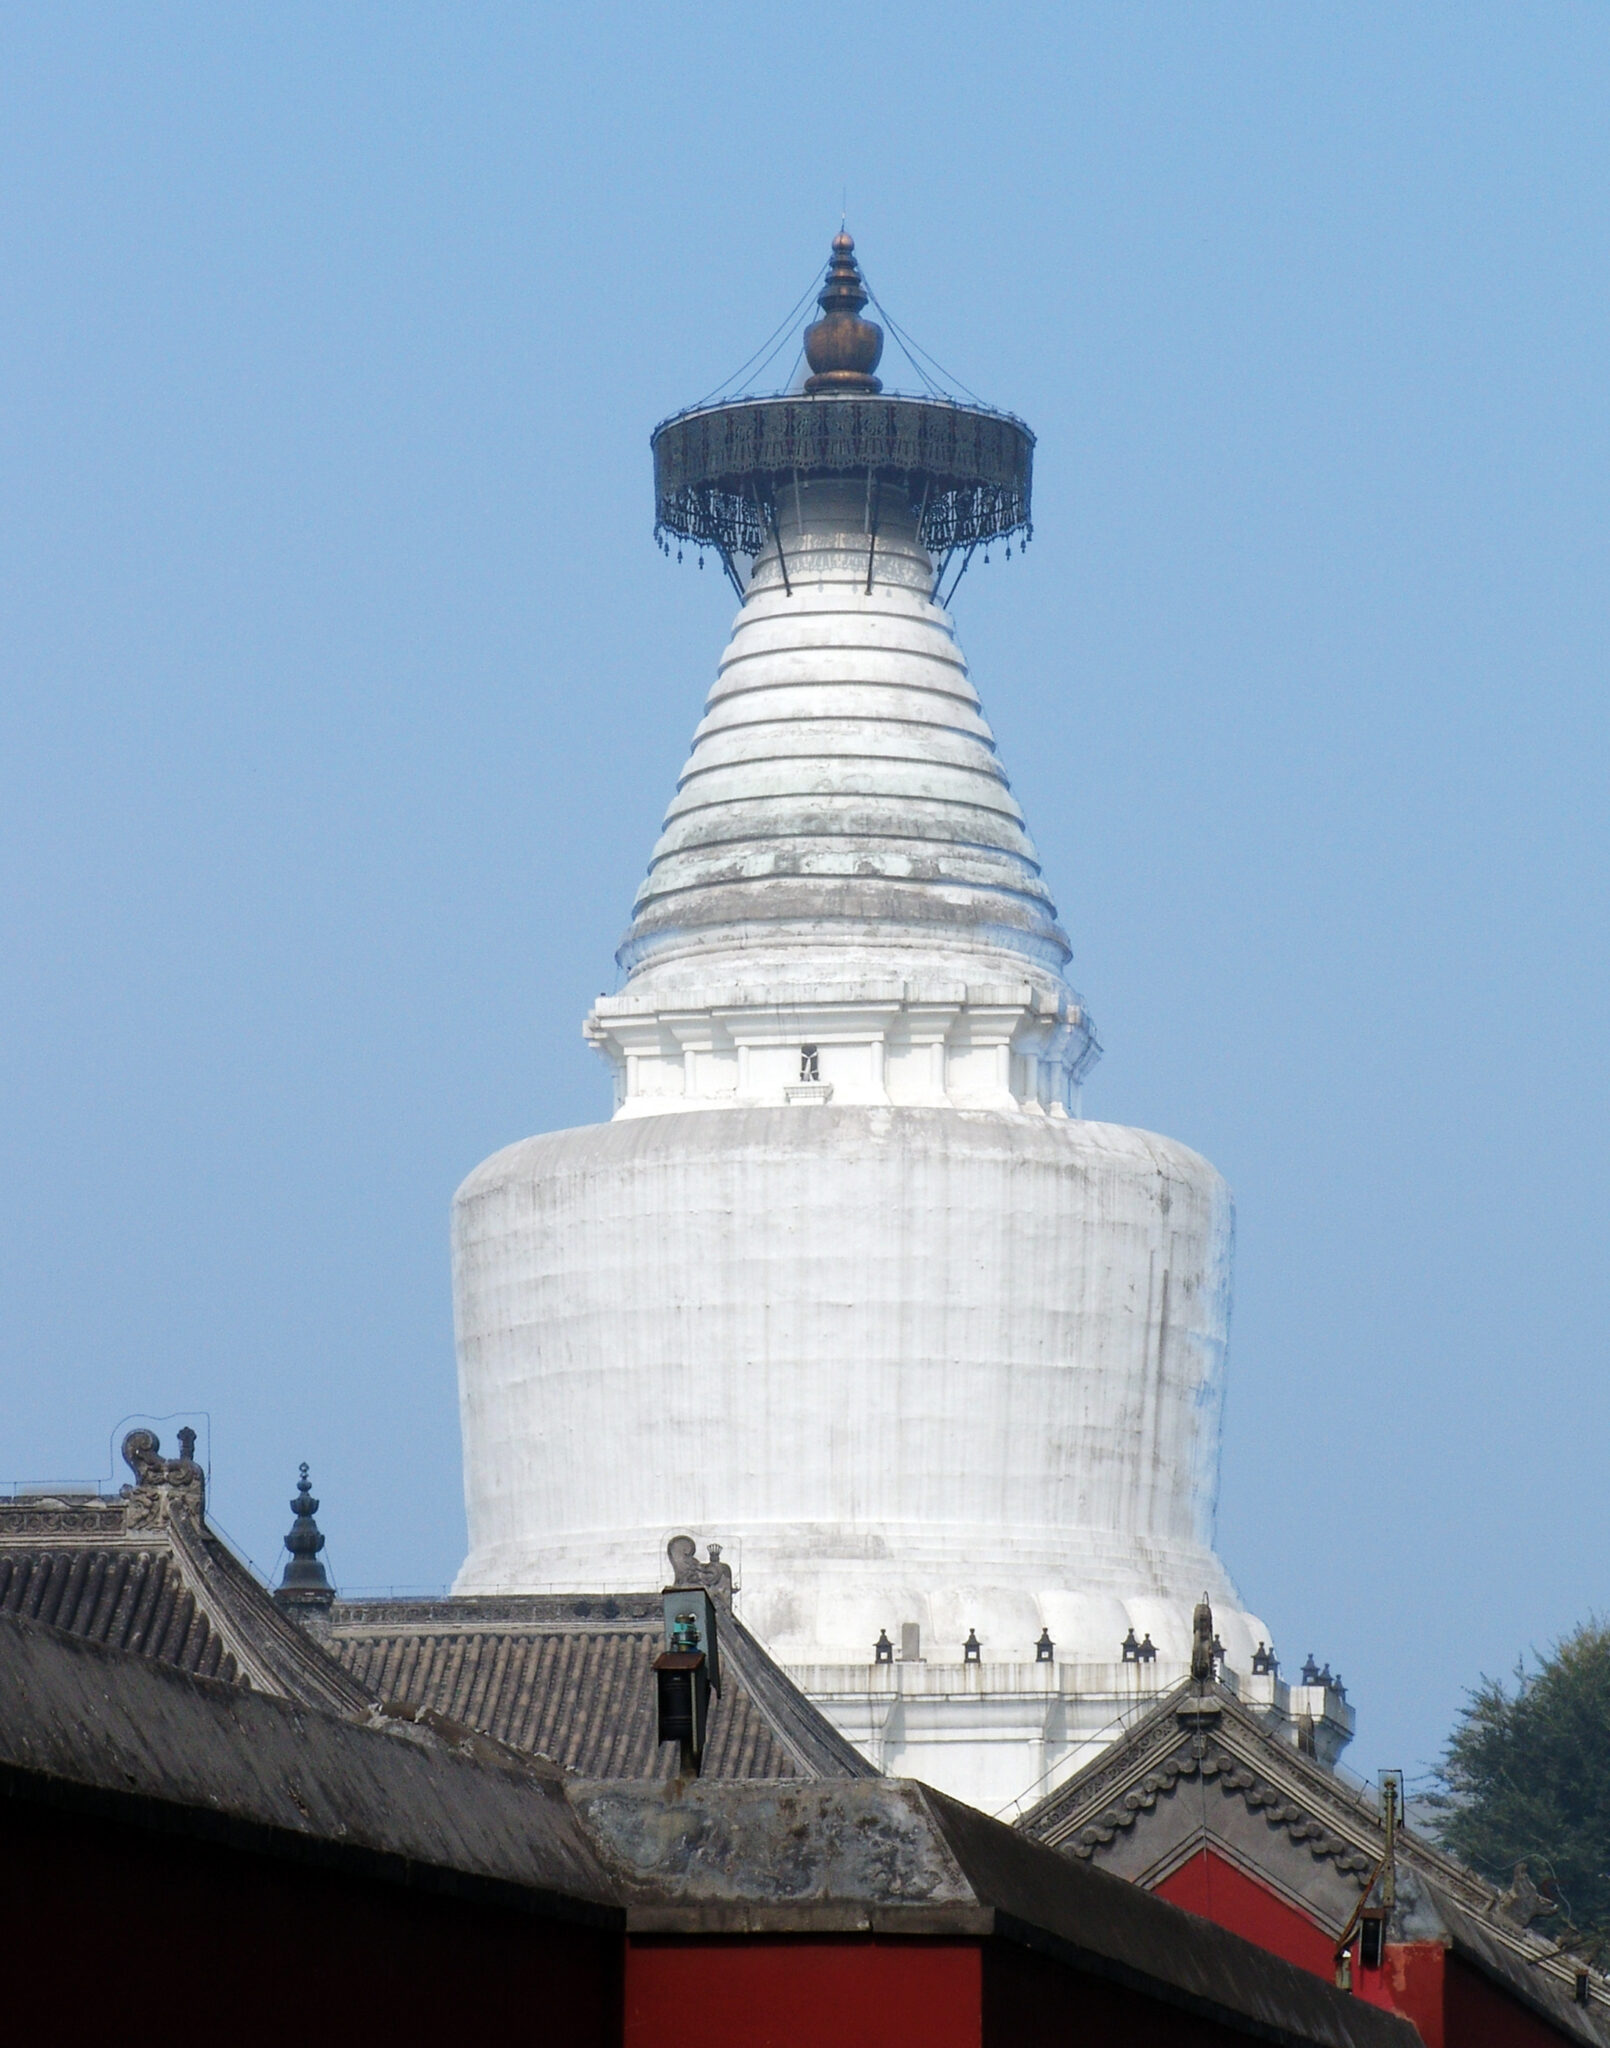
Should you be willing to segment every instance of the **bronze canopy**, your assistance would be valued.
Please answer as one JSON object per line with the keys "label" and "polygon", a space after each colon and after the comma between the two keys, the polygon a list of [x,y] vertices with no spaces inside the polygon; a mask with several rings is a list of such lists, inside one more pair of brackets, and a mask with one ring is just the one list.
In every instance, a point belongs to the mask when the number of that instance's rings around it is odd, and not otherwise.
{"label": "bronze canopy", "polygon": [[872,476],[885,485],[904,485],[926,546],[938,553],[1029,532],[1034,436],[1020,420],[985,408],[929,398],[827,393],[740,401],[691,410],[661,423],[652,437],[656,494],[656,533],[716,547],[726,556],[757,554],[771,533],[778,501],[794,477]]}

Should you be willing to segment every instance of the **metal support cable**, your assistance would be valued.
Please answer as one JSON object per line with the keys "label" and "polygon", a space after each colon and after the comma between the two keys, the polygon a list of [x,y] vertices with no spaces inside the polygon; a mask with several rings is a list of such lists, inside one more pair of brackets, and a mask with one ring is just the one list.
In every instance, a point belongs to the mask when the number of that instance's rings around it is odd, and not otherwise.
{"label": "metal support cable", "polygon": [[784,318],[755,352],[736,371],[720,382],[690,409],[697,410],[710,403],[757,367],[763,369],[777,352],[793,323],[819,288],[819,275],[813,274],[812,281]]}
{"label": "metal support cable", "polygon": [[[934,394],[952,396],[959,391],[981,406],[984,402],[965,382],[951,373],[928,351],[907,334],[872,289],[863,266],[862,277],[871,303],[882,317],[916,371]],[[919,356],[932,366],[946,382],[948,391],[936,385],[923,368]]]}

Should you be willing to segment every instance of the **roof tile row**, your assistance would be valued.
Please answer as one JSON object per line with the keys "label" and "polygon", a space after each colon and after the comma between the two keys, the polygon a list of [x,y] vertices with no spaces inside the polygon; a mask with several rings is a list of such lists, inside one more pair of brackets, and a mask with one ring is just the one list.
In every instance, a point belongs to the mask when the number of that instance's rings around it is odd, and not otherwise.
{"label": "roof tile row", "polygon": [[200,1609],[166,1552],[141,1549],[72,1549],[43,1547],[36,1550],[0,1549],[0,1612],[40,1621],[111,1646],[137,1652],[196,1674],[238,1682],[237,1664]]}

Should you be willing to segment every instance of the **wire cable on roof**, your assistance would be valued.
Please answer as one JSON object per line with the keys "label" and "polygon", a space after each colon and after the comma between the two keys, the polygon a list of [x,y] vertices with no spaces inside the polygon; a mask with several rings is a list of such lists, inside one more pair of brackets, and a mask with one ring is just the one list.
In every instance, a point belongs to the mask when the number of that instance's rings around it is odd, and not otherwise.
{"label": "wire cable on roof", "polygon": [[728,391],[750,372],[765,368],[777,351],[791,326],[820,287],[820,273],[816,272],[807,288],[783,319],[756,351],[734,372],[715,386],[689,410],[698,410]]}
{"label": "wire cable on roof", "polygon": [[919,356],[937,371],[948,387],[947,395],[953,397],[959,392],[981,407],[986,402],[905,332],[873,290],[863,268],[862,273],[870,301],[885,321],[906,355],[930,389],[937,389],[918,360]]}
{"label": "wire cable on roof", "polygon": [[[962,380],[953,374],[903,328],[872,288],[863,268],[861,275],[871,303],[886,324],[890,334],[929,395],[954,400],[960,395],[981,406],[985,402]],[[774,330],[750,357],[688,409],[696,411],[730,393],[747,377],[752,384],[778,355],[792,328],[820,287],[819,271]]]}
{"label": "wire cable on roof", "polygon": [[863,268],[861,274],[869,302],[882,316],[894,340],[929,395],[941,398],[954,397],[953,393],[945,390],[935,382],[906,341],[903,330],[899,328],[873,291]]}

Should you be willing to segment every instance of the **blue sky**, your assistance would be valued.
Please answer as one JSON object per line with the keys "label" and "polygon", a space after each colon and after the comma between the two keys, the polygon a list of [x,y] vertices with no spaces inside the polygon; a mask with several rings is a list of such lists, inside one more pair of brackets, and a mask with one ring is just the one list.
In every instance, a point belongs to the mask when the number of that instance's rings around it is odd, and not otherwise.
{"label": "blue sky", "polygon": [[1606,1605],[1605,1092],[1608,12],[1588,4],[1013,7],[75,6],[0,12],[0,1158],[0,1472],[22,1479],[106,1476],[124,1417],[202,1415],[220,1522],[268,1567],[305,1456],[344,1586],[441,1586],[463,1554],[445,1217],[453,1186],[497,1145],[606,1113],[606,1076],[581,1041],[731,617],[726,584],[653,548],[647,434],[749,356],[820,266],[843,200],[877,293],[954,374],[1037,429],[1036,545],[963,584],[957,620],[1107,1045],[1086,1109],[1198,1145],[1235,1186],[1240,1228],[1220,1546],[1290,1666],[1311,1649],[1344,1672],[1361,1716],[1358,1769],[1432,1760],[1466,1687]]}

